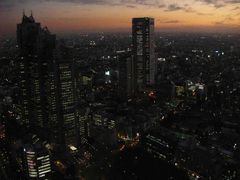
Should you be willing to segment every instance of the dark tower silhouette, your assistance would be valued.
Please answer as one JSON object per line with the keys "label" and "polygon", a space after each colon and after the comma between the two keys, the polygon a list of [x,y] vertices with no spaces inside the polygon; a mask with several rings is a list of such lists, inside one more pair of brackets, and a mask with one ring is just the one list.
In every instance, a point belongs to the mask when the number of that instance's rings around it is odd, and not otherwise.
{"label": "dark tower silhouette", "polygon": [[21,90],[21,98],[22,116],[21,123],[29,127],[33,128],[40,133],[43,133],[50,141],[59,145],[76,145],[77,139],[76,119],[74,102],[75,103],[72,70],[71,54],[67,48],[62,45],[56,48],[56,36],[50,33],[47,27],[42,28],[40,24],[35,22],[32,14],[28,17],[23,13],[22,22],[17,25],[17,36],[20,54],[19,63],[20,64],[19,83]]}
{"label": "dark tower silhouette", "polygon": [[28,18],[23,12],[22,22],[17,25],[17,39],[19,47],[20,57],[20,68],[19,79],[20,77],[19,86],[20,84],[22,99],[21,97],[22,109],[22,123],[28,126],[37,127],[48,127],[48,104],[47,100],[48,92],[46,87],[48,86],[49,69],[52,62],[53,56],[53,52],[55,45],[55,41],[56,37],[49,32],[47,28],[41,28],[40,23],[35,22],[35,20],[31,14]]}

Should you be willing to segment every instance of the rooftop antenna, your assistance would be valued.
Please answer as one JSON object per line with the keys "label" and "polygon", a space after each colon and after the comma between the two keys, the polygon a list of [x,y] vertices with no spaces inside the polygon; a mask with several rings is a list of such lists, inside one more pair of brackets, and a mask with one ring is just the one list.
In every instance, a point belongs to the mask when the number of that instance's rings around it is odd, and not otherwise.
{"label": "rooftop antenna", "polygon": [[31,9],[31,16],[33,16],[33,11]]}
{"label": "rooftop antenna", "polygon": [[23,9],[23,16],[25,16],[25,9]]}

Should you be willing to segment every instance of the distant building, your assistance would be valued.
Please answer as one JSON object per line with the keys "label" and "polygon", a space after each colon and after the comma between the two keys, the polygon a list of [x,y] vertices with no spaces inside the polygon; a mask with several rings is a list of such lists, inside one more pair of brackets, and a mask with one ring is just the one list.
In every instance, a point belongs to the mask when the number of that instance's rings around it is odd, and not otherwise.
{"label": "distant building", "polygon": [[90,125],[90,137],[91,137],[95,140],[100,143],[105,143],[111,145],[117,144],[116,143],[116,139],[117,135],[116,130],[116,121],[114,118],[113,114],[110,114],[108,113],[103,109],[100,110],[92,113],[92,122]]}
{"label": "distant building", "polygon": [[163,79],[157,79],[156,86],[157,88],[156,93],[157,97],[161,103],[163,103],[167,101],[170,101],[175,97],[176,89],[175,83],[169,79],[165,78],[161,78]]}
{"label": "distant building", "polygon": [[146,151],[153,155],[154,157],[162,159],[168,159],[168,160],[172,158],[173,150],[173,143],[167,138],[163,136],[157,135],[147,134],[143,139],[144,149],[145,147]]}
{"label": "distant building", "polygon": [[[78,98],[81,100],[88,101],[92,101],[94,100],[93,91],[93,75],[94,77],[92,70],[89,69],[88,73],[87,71],[81,68],[76,68],[75,66],[75,79],[76,81]],[[89,68],[87,67],[82,67],[87,69]],[[74,65],[78,66],[77,64]]]}
{"label": "distant building", "polygon": [[74,63],[71,55],[72,53],[71,49],[67,47],[63,44],[60,44],[54,54],[54,70],[55,92],[52,94],[56,94],[55,95],[56,104],[51,107],[55,108],[52,111],[54,115],[56,113],[57,120],[56,124],[54,119],[52,119],[54,133],[56,136],[57,143],[65,146],[72,145],[76,146],[78,142],[77,120],[76,111],[76,98],[75,96],[76,86],[74,82],[74,72],[73,68]]}
{"label": "distant building", "polygon": [[133,56],[133,61],[132,76],[133,80],[132,87],[133,91],[143,91],[147,87],[145,86],[150,86],[155,84],[156,66],[156,62],[154,48],[154,18],[145,17],[143,18],[133,18],[132,21],[132,34]]}
{"label": "distant building", "polygon": [[132,70],[132,57],[129,53],[123,52],[117,55],[118,64],[117,68],[118,76],[118,96],[122,98],[126,98],[127,96],[132,94],[131,89],[132,81],[133,79],[131,78]]}
{"label": "distant building", "polygon": [[75,95],[76,100],[77,104],[77,108],[76,113],[78,122],[77,125],[80,142],[81,143],[85,143],[89,133],[88,129],[90,118],[90,108],[88,105],[89,102],[93,102],[94,100],[94,96],[93,83],[95,72],[89,65],[83,62],[75,62],[74,69],[74,76],[75,74],[74,80],[76,88]]}

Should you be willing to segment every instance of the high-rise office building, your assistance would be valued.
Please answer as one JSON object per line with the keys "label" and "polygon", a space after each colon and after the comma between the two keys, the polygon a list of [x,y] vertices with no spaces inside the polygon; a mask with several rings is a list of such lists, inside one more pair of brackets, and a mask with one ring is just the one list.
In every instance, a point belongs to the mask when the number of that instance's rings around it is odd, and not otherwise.
{"label": "high-rise office building", "polygon": [[47,28],[42,28],[40,23],[36,23],[32,15],[28,17],[24,14],[23,15],[22,22],[17,25],[17,35],[20,57],[20,78],[19,83],[21,91],[22,117],[22,123],[29,127],[33,127],[38,130],[41,129],[49,140],[53,143],[66,146],[71,144],[75,145],[77,141],[75,106],[74,89],[72,65],[72,60],[70,54],[69,49],[61,45],[56,49],[56,36],[51,34]]}
{"label": "high-rise office building", "polygon": [[24,160],[23,161],[23,165],[25,169],[25,173],[27,178],[30,179],[42,179],[47,180],[51,179],[51,174],[52,172],[51,167],[50,156],[48,152],[45,148],[44,146],[39,143],[35,143],[37,144],[29,144],[25,145],[23,155]]}
{"label": "high-rise office building", "polygon": [[93,102],[94,100],[93,81],[95,72],[92,70],[90,65],[84,62],[75,62],[75,69],[74,67],[75,73],[74,71],[75,77],[75,83],[76,87],[75,96],[77,104],[77,111],[76,109],[78,124],[77,122],[78,128],[78,132],[80,141],[83,145],[86,141],[86,139],[89,135],[88,127],[89,127],[91,112],[90,108],[88,104],[89,102]]}
{"label": "high-rise office building", "polygon": [[[57,117],[57,123],[53,125],[55,130],[54,134],[56,135],[59,144],[66,145],[64,146],[72,145],[77,146],[78,132],[77,127],[78,122],[76,118],[76,99],[75,94],[76,86],[74,82],[74,72],[73,68],[74,63],[73,61],[71,49],[67,47],[63,44],[60,44],[54,54],[54,74],[55,86],[56,108],[53,106],[53,110],[56,114],[56,119]],[[52,123],[56,121],[53,119]]]}
{"label": "high-rise office building", "polygon": [[154,48],[154,18],[144,17],[142,18],[133,18],[132,21],[132,42],[133,48],[132,46],[133,56],[133,63],[132,74],[133,82],[131,86],[132,86],[133,92],[140,91],[144,91],[147,86],[152,86],[155,82],[156,66],[156,62]]}
{"label": "high-rise office building", "polygon": [[48,108],[49,105],[47,101],[48,93],[48,89],[49,65],[52,61],[53,57],[53,50],[55,46],[55,41],[56,37],[49,32],[47,28],[42,28],[40,24],[36,22],[32,15],[28,17],[23,13],[22,22],[17,25],[17,40],[19,48],[19,84],[21,91],[21,100],[22,114],[21,123],[29,127],[48,127],[48,115],[49,117]]}

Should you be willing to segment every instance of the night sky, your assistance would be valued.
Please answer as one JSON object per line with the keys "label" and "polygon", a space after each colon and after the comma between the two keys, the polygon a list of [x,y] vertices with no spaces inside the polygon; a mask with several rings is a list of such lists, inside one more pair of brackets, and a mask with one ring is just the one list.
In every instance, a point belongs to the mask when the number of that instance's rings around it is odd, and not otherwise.
{"label": "night sky", "polygon": [[102,31],[107,32],[118,32],[125,31],[130,32],[131,28],[131,18],[136,17],[149,16],[155,18],[155,23],[156,31],[180,31],[193,32],[197,31],[218,32],[240,32],[240,0],[0,0],[0,36],[5,35],[14,34],[16,30],[16,24],[21,21],[22,13],[23,9],[25,9],[26,14],[29,15],[31,10],[33,11],[36,21],[41,22],[42,26],[48,26],[51,31],[55,33],[98,32]]}

